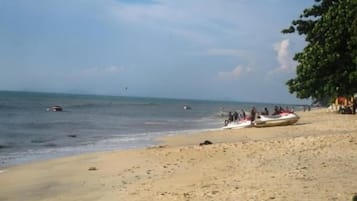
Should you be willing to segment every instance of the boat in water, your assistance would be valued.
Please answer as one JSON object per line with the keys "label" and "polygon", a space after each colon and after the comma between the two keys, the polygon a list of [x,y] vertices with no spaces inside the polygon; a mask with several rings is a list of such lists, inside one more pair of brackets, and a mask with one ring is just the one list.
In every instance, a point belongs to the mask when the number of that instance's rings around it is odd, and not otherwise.
{"label": "boat in water", "polygon": [[223,126],[222,128],[225,129],[237,129],[251,127],[252,125],[251,120],[245,119],[241,119],[243,120],[228,122],[226,120],[224,128]]}
{"label": "boat in water", "polygon": [[186,105],[185,104],[183,108],[185,109],[183,110],[191,110],[192,108],[190,106]]}
{"label": "boat in water", "polygon": [[254,127],[264,127],[279,126],[290,125],[294,124],[298,121],[300,117],[296,114],[292,112],[285,112],[274,115],[258,115],[254,122],[253,121]]}
{"label": "boat in water", "polygon": [[47,108],[47,111],[58,112],[64,111],[62,110],[64,109],[60,106],[52,106],[51,108]]}

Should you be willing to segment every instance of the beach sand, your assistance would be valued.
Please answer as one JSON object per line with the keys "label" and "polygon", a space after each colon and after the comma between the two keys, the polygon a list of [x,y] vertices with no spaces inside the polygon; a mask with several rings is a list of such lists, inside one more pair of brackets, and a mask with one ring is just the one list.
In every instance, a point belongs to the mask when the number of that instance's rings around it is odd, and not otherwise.
{"label": "beach sand", "polygon": [[[14,200],[23,201],[58,200],[73,201],[71,200],[102,201],[123,200],[127,201],[146,200],[164,201],[179,200],[185,201],[204,200],[222,200],[226,201],[249,200],[288,200],[295,201],[307,200],[342,201],[351,200],[357,190],[357,115],[341,115],[328,112],[324,109],[307,112],[299,112],[301,118],[297,125],[266,128],[249,128],[233,130],[212,131],[202,133],[171,136],[160,139],[162,145],[145,149],[88,154],[22,165],[3,170],[0,174],[0,201]],[[198,146],[205,140],[212,141],[212,145]]]}

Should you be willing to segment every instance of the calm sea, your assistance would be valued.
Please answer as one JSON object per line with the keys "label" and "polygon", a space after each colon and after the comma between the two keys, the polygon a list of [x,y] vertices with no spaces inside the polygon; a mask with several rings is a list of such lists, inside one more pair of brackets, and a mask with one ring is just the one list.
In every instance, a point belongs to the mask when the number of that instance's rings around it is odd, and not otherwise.
{"label": "calm sea", "polygon": [[[179,133],[216,129],[222,127],[225,115],[228,111],[244,109],[249,110],[253,103],[229,102],[148,98],[81,95],[17,92],[0,92],[0,167],[4,167],[34,161],[90,152],[123,149],[139,148],[154,145],[154,139],[160,136]],[[63,112],[53,112],[46,110],[53,105],[59,105],[63,107]],[[258,108],[268,107],[273,108],[272,104],[254,104]],[[193,109],[185,110],[183,105],[188,105]]]}

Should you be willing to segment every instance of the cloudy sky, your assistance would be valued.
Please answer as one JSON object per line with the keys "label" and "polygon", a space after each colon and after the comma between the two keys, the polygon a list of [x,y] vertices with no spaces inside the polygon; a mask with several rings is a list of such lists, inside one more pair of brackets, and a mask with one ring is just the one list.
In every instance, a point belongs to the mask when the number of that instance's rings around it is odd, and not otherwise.
{"label": "cloudy sky", "polygon": [[0,90],[16,90],[137,96],[244,101],[291,103],[304,103],[289,93],[285,82],[296,75],[295,70],[296,63],[292,60],[293,55],[305,46],[303,38],[295,34],[283,35],[280,31],[290,25],[291,21],[297,18],[304,9],[314,4],[313,0],[67,0],[0,0]]}

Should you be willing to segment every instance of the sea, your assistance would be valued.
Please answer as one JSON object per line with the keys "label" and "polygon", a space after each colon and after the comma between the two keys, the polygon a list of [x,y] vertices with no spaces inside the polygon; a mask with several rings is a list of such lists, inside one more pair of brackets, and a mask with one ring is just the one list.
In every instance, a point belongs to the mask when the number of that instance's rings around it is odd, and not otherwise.
{"label": "sea", "polygon": [[[0,169],[16,165],[37,161],[92,152],[141,148],[158,145],[156,139],[161,136],[177,134],[187,134],[201,131],[216,130],[222,127],[229,111],[244,110],[248,112],[253,105],[259,109],[266,107],[273,108],[275,104],[225,101],[190,100],[177,99],[155,98],[108,96],[63,94],[49,93],[0,91]],[[48,109],[57,104],[64,109],[60,112],[54,112]],[[184,109],[187,105],[190,109]]]}

